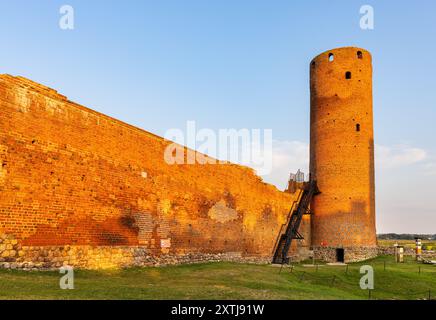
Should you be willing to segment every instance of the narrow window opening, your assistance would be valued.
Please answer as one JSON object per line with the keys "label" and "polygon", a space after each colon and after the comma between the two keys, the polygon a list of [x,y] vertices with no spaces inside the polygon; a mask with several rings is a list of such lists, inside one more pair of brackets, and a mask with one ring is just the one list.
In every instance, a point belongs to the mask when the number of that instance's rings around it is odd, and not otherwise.
{"label": "narrow window opening", "polygon": [[328,58],[329,56],[329,60],[331,63],[334,59],[334,54],[333,53],[329,53],[329,54]]}
{"label": "narrow window opening", "polygon": [[356,131],[359,132],[360,132],[360,128],[361,130],[360,125],[361,124],[356,124]]}
{"label": "narrow window opening", "polygon": [[357,55],[358,59],[362,59],[363,57],[363,55],[361,51],[357,51]]}
{"label": "narrow window opening", "polygon": [[347,79],[351,79],[351,72],[349,71],[347,71],[345,75],[346,80]]}

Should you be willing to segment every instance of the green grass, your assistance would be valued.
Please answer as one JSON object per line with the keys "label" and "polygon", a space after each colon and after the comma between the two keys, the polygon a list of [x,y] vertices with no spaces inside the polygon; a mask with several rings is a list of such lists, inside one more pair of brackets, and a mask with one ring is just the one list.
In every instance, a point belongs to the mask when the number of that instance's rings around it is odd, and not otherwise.
{"label": "green grass", "polygon": [[[347,274],[344,266],[319,266],[318,271],[313,267],[295,266],[291,274],[290,268],[285,268],[279,273],[280,268],[268,265],[260,265],[225,263],[211,263],[153,268],[153,267],[106,271],[97,271],[75,270],[75,290],[60,290],[58,281],[62,275],[56,272],[29,272],[13,270],[0,270],[0,299],[368,299],[368,292],[360,289],[359,284],[360,275],[359,270],[361,265],[366,264],[373,265],[375,272],[375,289],[372,293],[372,297],[378,299],[423,299],[427,297],[426,292],[431,288],[434,299],[436,295],[436,266],[418,264],[411,259],[407,259],[405,264],[395,264],[392,257],[384,256],[369,261],[349,265]],[[421,265],[421,275],[417,272]],[[386,262],[386,271],[384,271],[384,262]],[[333,275],[335,280],[332,286]]]}

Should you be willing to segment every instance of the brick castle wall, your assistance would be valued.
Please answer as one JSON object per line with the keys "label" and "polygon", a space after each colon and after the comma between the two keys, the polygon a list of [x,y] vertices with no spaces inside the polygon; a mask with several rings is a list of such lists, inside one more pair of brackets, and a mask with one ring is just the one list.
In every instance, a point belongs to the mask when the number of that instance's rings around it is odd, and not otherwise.
{"label": "brick castle wall", "polygon": [[[218,256],[222,254],[269,259],[281,225],[285,220],[295,195],[279,191],[273,186],[266,184],[248,168],[232,164],[208,165],[167,165],[162,155],[169,142],[159,137],[74,103],[55,91],[24,78],[0,75],[0,231],[8,245],[0,245],[1,263],[38,263],[47,267],[65,263],[97,267],[142,264],[147,256],[151,262],[165,256],[174,259],[191,255]],[[110,256],[109,260],[91,261],[97,254],[71,254],[72,247],[99,251]],[[123,250],[119,262],[111,250]],[[306,218],[302,228],[310,229],[310,221]],[[137,255],[129,253],[135,250],[142,253]]]}

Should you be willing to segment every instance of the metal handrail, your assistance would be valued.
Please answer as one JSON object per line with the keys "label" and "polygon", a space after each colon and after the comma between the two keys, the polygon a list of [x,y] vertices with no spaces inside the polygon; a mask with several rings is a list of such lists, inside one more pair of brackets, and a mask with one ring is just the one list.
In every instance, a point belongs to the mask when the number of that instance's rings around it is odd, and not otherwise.
{"label": "metal handrail", "polygon": [[303,189],[299,189],[299,192],[296,200],[293,201],[291,208],[288,213],[286,221],[282,224],[280,228],[279,233],[276,239],[275,244],[273,248],[272,254],[275,255],[276,250],[277,251],[280,241],[281,237],[283,234],[283,228],[289,224],[291,218],[293,213],[295,210],[295,205],[299,203],[301,200],[302,195],[304,191]]}
{"label": "metal handrail", "polygon": [[[287,227],[285,233],[282,230],[283,226],[281,227],[279,236],[278,241],[275,246],[275,251],[273,256],[273,260],[276,260],[276,257],[279,257],[280,248],[281,240],[284,234],[287,235],[283,247],[281,251],[281,259],[282,264],[286,261],[286,257],[288,252],[290,248],[291,243],[295,236],[301,237],[298,232],[299,227],[303,216],[307,210],[314,195],[317,191],[316,180],[311,180],[304,186],[303,190],[301,190],[297,209],[291,211],[287,221]],[[295,219],[293,220],[294,212],[295,214]]]}

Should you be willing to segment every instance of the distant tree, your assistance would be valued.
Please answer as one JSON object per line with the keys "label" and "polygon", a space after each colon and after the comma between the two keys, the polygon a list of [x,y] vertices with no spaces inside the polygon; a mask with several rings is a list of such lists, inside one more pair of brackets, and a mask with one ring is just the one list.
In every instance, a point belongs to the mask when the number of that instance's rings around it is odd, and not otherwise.
{"label": "distant tree", "polygon": [[383,240],[413,240],[417,238],[428,240],[436,240],[436,234],[403,234],[391,233],[388,233],[384,234],[379,234],[377,235],[378,239]]}

